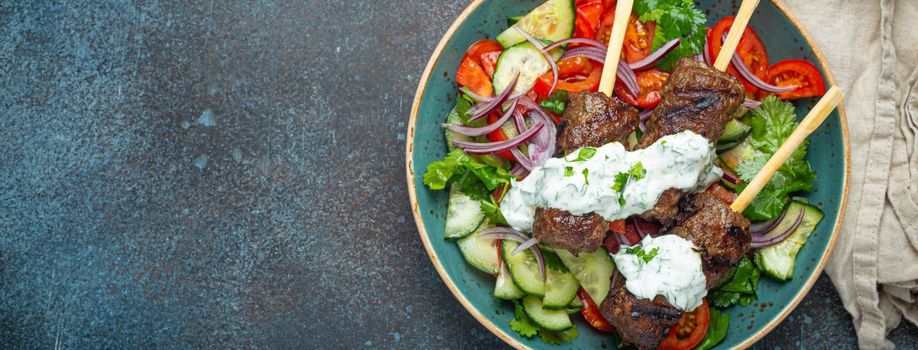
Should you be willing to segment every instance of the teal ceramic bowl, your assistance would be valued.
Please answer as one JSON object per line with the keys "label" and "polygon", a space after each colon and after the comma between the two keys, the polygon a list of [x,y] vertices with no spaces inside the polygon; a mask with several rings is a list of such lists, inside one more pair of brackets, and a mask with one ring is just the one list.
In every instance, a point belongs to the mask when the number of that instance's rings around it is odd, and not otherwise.
{"label": "teal ceramic bowl", "polygon": [[[514,348],[615,349],[613,337],[595,331],[576,316],[580,336],[572,343],[556,346],[543,343],[537,338],[525,339],[509,328],[508,323],[512,318],[512,304],[492,297],[493,277],[479,272],[465,263],[456,245],[443,239],[447,200],[447,191],[431,191],[422,184],[421,179],[428,164],[443,157],[447,150],[440,124],[454,105],[457,92],[454,76],[464,50],[473,42],[483,38],[492,38],[505,29],[507,16],[525,14],[542,1],[504,0],[476,0],[462,12],[446,33],[434,51],[420,82],[411,111],[406,148],[407,181],[413,212],[421,238],[431,260],[444,282],[462,305],[484,326]],[[727,337],[717,348],[746,348],[761,338],[787,316],[809,290],[821,272],[834,242],[845,209],[849,160],[847,130],[843,108],[839,107],[812,136],[808,160],[817,172],[816,189],[806,196],[825,212],[825,217],[798,256],[793,279],[784,284],[763,276],[758,290],[759,300],[750,306],[728,308],[732,321]],[[793,58],[805,59],[817,65],[827,79],[827,86],[833,85],[833,79],[819,51],[780,1],[766,1],[761,2],[750,22],[766,45],[771,62]],[[713,25],[718,19],[737,12],[739,1],[702,0],[699,5]],[[797,100],[797,112],[801,117],[808,112],[816,100]]]}

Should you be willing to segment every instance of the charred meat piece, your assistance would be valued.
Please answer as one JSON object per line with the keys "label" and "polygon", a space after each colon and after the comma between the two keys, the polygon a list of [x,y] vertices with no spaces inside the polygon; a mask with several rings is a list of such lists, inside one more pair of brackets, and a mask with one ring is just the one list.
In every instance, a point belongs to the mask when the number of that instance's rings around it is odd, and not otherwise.
{"label": "charred meat piece", "polygon": [[532,230],[533,236],[543,243],[556,248],[566,249],[575,254],[582,252],[593,252],[602,244],[608,230],[608,223],[599,215],[594,213],[578,216],[573,215],[566,211],[549,208],[537,208],[535,215],[535,219]]}
{"label": "charred meat piece", "polygon": [[613,285],[608,296],[600,305],[600,311],[603,317],[609,321],[621,335],[624,342],[635,345],[638,349],[645,350],[656,349],[660,343],[667,335],[670,328],[677,324],[683,312],[669,304],[665,297],[658,296],[653,300],[639,299],[629,292],[624,286],[624,279],[618,277],[618,282]]}
{"label": "charred meat piece", "polygon": [[680,214],[677,219],[673,234],[693,242],[695,246],[701,250],[702,264],[702,270],[705,275],[707,288],[711,288],[717,285],[728,270],[739,262],[749,249],[751,241],[751,235],[748,229],[750,222],[740,213],[734,212],[728,205],[718,198],[707,193],[702,192],[684,196],[679,203]]}
{"label": "charred meat piece", "polygon": [[597,92],[593,93],[584,91],[571,94],[559,126],[559,136],[557,144],[562,156],[581,147],[599,147],[611,142],[625,142],[630,133],[634,131],[638,124],[638,111],[633,107],[619,100]]}
{"label": "charred meat piece", "polygon": [[699,61],[684,58],[678,61],[663,90],[661,103],[655,108],[650,118],[645,123],[646,129],[638,148],[645,148],[663,136],[675,134],[686,130],[690,130],[712,141],[718,139],[723,132],[725,124],[732,118],[735,111],[742,103],[745,95],[743,87],[737,79],[730,74],[716,70]]}
{"label": "charred meat piece", "polygon": [[679,213],[678,203],[684,194],[682,191],[674,188],[670,188],[662,193],[653,209],[650,210],[641,215],[645,220],[659,223],[661,227],[660,232],[666,232],[671,229]]}

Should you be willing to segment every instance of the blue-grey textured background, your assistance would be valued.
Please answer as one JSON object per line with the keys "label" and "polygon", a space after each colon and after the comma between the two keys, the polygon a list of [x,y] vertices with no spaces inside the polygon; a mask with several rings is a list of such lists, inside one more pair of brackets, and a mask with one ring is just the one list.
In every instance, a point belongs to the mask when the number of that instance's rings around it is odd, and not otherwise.
{"label": "blue-grey textured background", "polygon": [[[474,321],[443,286],[424,253],[411,217],[404,180],[404,135],[410,105],[419,77],[438,39],[465,5],[465,1],[308,1],[295,3],[214,1],[196,3],[141,1],[126,2],[0,2],[0,344],[5,348],[488,348],[501,346],[499,340]],[[847,349],[856,347],[851,321],[827,278],[823,276],[798,309],[756,347]],[[918,348],[918,331],[905,324],[890,335],[901,348]]]}

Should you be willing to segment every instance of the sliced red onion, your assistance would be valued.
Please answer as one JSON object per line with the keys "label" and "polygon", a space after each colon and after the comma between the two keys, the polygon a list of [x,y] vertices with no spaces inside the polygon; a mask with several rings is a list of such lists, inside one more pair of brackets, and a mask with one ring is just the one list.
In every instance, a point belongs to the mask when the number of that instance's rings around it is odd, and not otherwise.
{"label": "sliced red onion", "polygon": [[520,165],[527,171],[531,171],[533,167],[532,161],[521,151],[517,148],[512,148],[510,151],[517,161],[519,165]]}
{"label": "sliced red onion", "polygon": [[552,85],[548,93],[550,95],[555,88],[558,79],[559,71],[558,67],[554,59],[550,54],[544,45],[537,39],[517,26],[512,27],[523,36],[526,40],[539,49],[541,53],[550,66],[552,71],[553,77]]}
{"label": "sliced red onion", "polygon": [[537,245],[535,245],[530,247],[530,251],[532,252],[535,257],[538,264],[543,281],[547,278],[546,269],[543,255],[542,254]]}
{"label": "sliced red onion", "polygon": [[511,252],[510,256],[514,256],[519,253],[526,249],[527,249],[539,243],[539,240],[535,238],[530,238],[530,239],[526,241],[521,244]]}
{"label": "sliced red onion", "polygon": [[611,288],[615,288],[618,281],[620,277],[620,274],[617,268],[615,268],[613,272],[613,275],[611,281]]}
{"label": "sliced red onion", "polygon": [[517,72],[504,91],[496,98],[487,102],[480,102],[471,108],[468,113],[472,115],[469,119],[469,121],[474,121],[488,114],[506,101],[514,89],[519,77],[519,73]]}
{"label": "sliced red onion", "polygon": [[805,212],[803,208],[800,208],[792,225],[780,232],[775,233],[774,230],[763,235],[753,235],[751,244],[750,245],[751,248],[761,248],[773,245],[781,242],[789,236],[799,227],[802,222]]}
{"label": "sliced red onion", "polygon": [[462,87],[460,88],[461,92],[475,100],[481,102],[488,102],[492,101],[496,99],[496,97],[486,97],[479,95],[475,93],[470,89],[466,87]]}
{"label": "sliced red onion", "polygon": [[598,48],[604,51],[607,50],[607,46],[600,42],[592,39],[584,38],[570,38],[555,42],[545,47],[544,50],[549,51],[563,45],[572,44],[582,44]]}
{"label": "sliced red onion", "polygon": [[[639,92],[636,75],[629,65],[621,60],[617,68],[617,78],[623,82],[630,93],[637,96]],[[606,54],[604,51],[594,47],[579,47],[567,51],[561,58],[561,60],[572,57],[583,57],[600,63],[604,63]]]}
{"label": "sliced red onion", "polygon": [[595,61],[599,63],[604,63],[605,59],[605,50],[592,47],[578,47],[566,51],[561,57],[561,61],[562,60],[572,57],[584,57],[591,60]]}
{"label": "sliced red onion", "polygon": [[517,106],[518,100],[513,100],[513,101],[504,114],[495,122],[482,127],[471,127],[460,125],[443,123],[442,126],[456,133],[467,136],[480,136],[488,134],[498,129],[505,124],[509,120]]}
{"label": "sliced red onion", "polygon": [[653,109],[644,109],[646,110],[641,111],[638,115],[640,121],[644,121],[648,119],[652,115],[653,111]]}
{"label": "sliced red onion", "polygon": [[484,143],[456,140],[452,141],[454,145],[461,148],[467,152],[473,154],[489,154],[508,150],[521,144],[534,136],[537,132],[543,128],[544,124],[543,122],[538,122],[531,127],[531,128],[517,136],[504,141]]}
{"label": "sliced red onion", "polygon": [[763,235],[768,232],[772,230],[783,220],[787,213],[787,207],[781,213],[778,218],[771,220],[752,224],[749,228],[751,234],[756,235]]}
{"label": "sliced red onion", "polygon": [[761,103],[760,101],[753,100],[746,98],[742,104],[743,107],[750,109],[756,109],[760,107]]}
{"label": "sliced red onion", "polygon": [[646,236],[646,234],[641,228],[634,217],[632,217],[631,220],[632,226],[633,224],[638,235],[641,240]]}
{"label": "sliced red onion", "polygon": [[613,233],[615,240],[620,244],[618,245],[623,246],[627,244],[621,234],[613,232],[612,235]]}
{"label": "sliced red onion", "polygon": [[629,64],[630,68],[635,71],[643,70],[649,68],[657,61],[663,57],[677,47],[680,43],[680,39],[677,38],[672,40],[661,46],[655,51],[643,59],[633,63]]}
{"label": "sliced red onion", "polygon": [[514,176],[521,177],[527,175],[530,173],[519,164],[516,164],[509,172],[510,174]]}
{"label": "sliced red onion", "polygon": [[513,240],[522,243],[530,238],[521,232],[511,228],[505,227],[496,226],[494,227],[486,228],[479,233],[479,238],[490,239]]}
{"label": "sliced red onion", "polygon": [[529,144],[529,155],[534,166],[539,165],[554,155],[556,146],[556,139],[557,129],[552,120],[537,103],[527,97],[521,97],[519,100],[521,105],[527,107],[530,111],[530,117],[535,124],[540,122],[545,125],[544,130]]}
{"label": "sliced red onion", "polygon": [[521,111],[518,109],[514,109],[513,114],[516,127],[517,127],[518,133],[520,133],[524,132],[527,128],[526,123]]}
{"label": "sliced red onion", "polygon": [[638,96],[639,92],[639,87],[637,83],[637,78],[635,72],[631,69],[629,65],[623,61],[620,61],[617,71],[619,77],[629,91],[633,96]]}
{"label": "sliced red onion", "polygon": [[[783,87],[772,85],[764,81],[753,73],[745,63],[737,52],[734,52],[731,58],[731,63],[736,69],[749,83],[758,88],[768,92],[780,93],[792,91],[796,89],[796,86],[789,86]],[[725,32],[722,37],[722,41],[725,41],[727,35]]]}
{"label": "sliced red onion", "polygon": [[739,185],[741,182],[741,180],[728,171],[723,171],[723,173],[722,178],[726,181],[735,185]]}

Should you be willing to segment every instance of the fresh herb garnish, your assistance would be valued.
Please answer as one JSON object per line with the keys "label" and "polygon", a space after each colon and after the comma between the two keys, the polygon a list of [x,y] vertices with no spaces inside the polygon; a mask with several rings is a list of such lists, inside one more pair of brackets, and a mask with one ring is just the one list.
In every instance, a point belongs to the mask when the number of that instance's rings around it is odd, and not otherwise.
{"label": "fresh herb garnish", "polygon": [[730,318],[729,314],[720,312],[720,311],[714,308],[709,308],[710,320],[706,335],[695,349],[696,350],[704,350],[711,349],[722,341],[726,336],[730,322]]}
{"label": "fresh herb garnish", "polygon": [[509,323],[510,328],[518,333],[522,336],[527,338],[535,336],[539,331],[540,327],[534,324],[525,313],[522,306],[517,300],[513,300],[514,308],[514,318]]}
{"label": "fresh herb garnish", "polygon": [[650,252],[645,252],[641,246],[635,246],[626,249],[627,253],[636,255],[640,259],[644,261],[644,263],[649,263],[652,259],[656,257],[658,253],[658,247],[654,247]]}
{"label": "fresh herb garnish", "polygon": [[[768,160],[791,134],[798,124],[793,105],[789,102],[781,101],[772,95],[763,100],[760,107],[749,112],[744,120],[751,128],[748,141],[755,151],[754,155],[743,160],[736,168],[737,174],[747,183],[758,173]],[[781,167],[744,212],[745,216],[754,221],[774,219],[782,212],[792,193],[800,191],[808,191],[812,189],[816,174],[805,159],[808,142],[807,138]],[[744,184],[739,190],[739,193],[745,188]]]}
{"label": "fresh herb garnish", "polygon": [[707,32],[704,26],[707,20],[704,14],[696,8],[693,0],[637,0],[634,5],[635,13],[639,14],[641,22],[655,21],[657,24],[651,45],[651,52],[655,51],[664,44],[676,38],[680,38],[680,44],[671,52],[657,62],[657,67],[664,70],[671,70],[679,58],[697,55],[703,49]]}
{"label": "fresh herb garnish", "polygon": [[589,170],[586,168],[584,168],[582,172],[582,173],[584,177],[585,184],[589,185],[588,174],[589,174]]}
{"label": "fresh herb garnish", "polygon": [[574,172],[573,171],[573,167],[569,166],[566,166],[564,170],[564,176],[567,177],[573,176]]}
{"label": "fresh herb garnish", "polygon": [[709,299],[714,306],[722,308],[728,307],[734,305],[746,306],[757,300],[756,290],[760,275],[760,271],[753,264],[745,255],[735,268],[732,276],[728,281],[711,291]]}
{"label": "fresh herb garnish", "polygon": [[578,155],[576,159],[572,160],[572,162],[582,162],[592,158],[595,154],[598,151],[594,148],[590,147],[584,147],[586,148],[581,148],[578,153]]}
{"label": "fresh herb garnish", "polygon": [[646,170],[644,168],[642,164],[643,163],[639,161],[633,165],[629,171],[629,174],[634,177],[635,180],[640,180],[644,178],[646,174]]}
{"label": "fresh herb garnish", "polygon": [[618,202],[623,207],[625,203],[624,194],[624,190],[630,179],[639,180],[643,179],[646,175],[646,171],[641,162],[637,162],[630,168],[628,172],[621,172],[616,175],[611,189],[619,193],[619,198]]}
{"label": "fresh herb garnish", "polygon": [[568,92],[564,90],[556,90],[550,97],[542,101],[540,104],[541,107],[550,111],[558,115],[562,115],[566,107],[566,103],[568,99]]}
{"label": "fresh herb garnish", "polygon": [[458,148],[449,153],[441,160],[430,163],[423,177],[423,183],[433,190],[443,190],[448,183],[470,197],[481,202],[483,211],[493,223],[501,223],[505,221],[491,193],[500,186],[508,184],[513,176],[504,168],[486,161],[482,158],[470,155]]}

